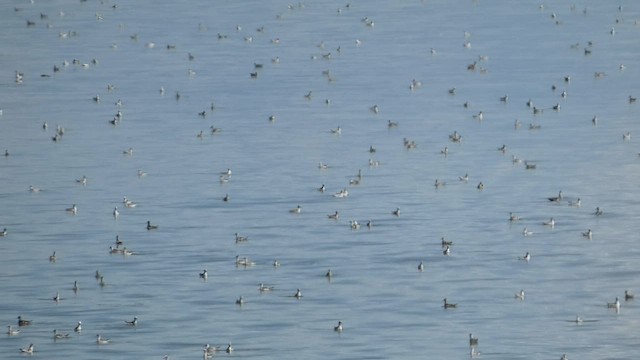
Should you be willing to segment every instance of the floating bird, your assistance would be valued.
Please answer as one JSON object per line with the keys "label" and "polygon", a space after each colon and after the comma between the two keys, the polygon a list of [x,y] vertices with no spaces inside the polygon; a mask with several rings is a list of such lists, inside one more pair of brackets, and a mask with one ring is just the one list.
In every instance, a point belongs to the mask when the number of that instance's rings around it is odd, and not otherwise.
{"label": "floating bird", "polygon": [[418,264],[418,269],[419,271],[423,271],[424,269],[424,265],[423,261],[420,261],[419,266]]}
{"label": "floating bird", "polygon": [[199,273],[199,277],[206,280],[208,277],[208,273],[206,269],[204,269],[202,273]]}
{"label": "floating bird", "polygon": [[620,309],[620,302],[618,297],[616,297],[615,301],[612,303],[607,303],[607,307],[616,309],[616,311],[619,311]]}
{"label": "floating bird", "polygon": [[529,228],[525,227],[523,230],[523,235],[525,236],[529,236],[533,234],[533,231],[527,229]]}
{"label": "floating bird", "polygon": [[519,300],[524,300],[525,298],[525,294],[524,290],[519,290],[521,291],[515,294],[515,298]]}
{"label": "floating bird", "polygon": [[241,296],[236,300],[236,304],[241,305],[245,304],[244,303],[244,300],[242,296]]}
{"label": "floating bird", "polygon": [[102,338],[100,334],[97,334],[96,339],[96,343],[100,345],[106,344],[110,343],[111,340],[110,339]]}
{"label": "floating bird", "polygon": [[400,210],[401,209],[397,208],[391,212],[393,214],[391,215],[399,216],[400,214]]}
{"label": "floating bird", "polygon": [[635,295],[632,293],[631,293],[627,290],[625,290],[625,301],[633,300]]}
{"label": "floating bird", "polygon": [[473,336],[471,332],[469,335],[469,345],[472,346],[477,346],[478,344],[478,338]]}
{"label": "floating bird", "polygon": [[589,229],[587,231],[582,233],[582,236],[588,238],[588,239],[592,239],[592,231],[593,230]]}
{"label": "floating bird", "polygon": [[112,215],[113,213],[113,217],[117,219],[120,213],[119,212],[117,206],[114,209]]}
{"label": "floating bird", "polygon": [[531,257],[531,256],[529,252],[525,252],[527,253],[523,256],[518,258],[520,259],[518,260],[528,261],[526,262],[530,261]]}
{"label": "floating bird", "polygon": [[53,329],[53,336],[54,340],[63,339],[69,338],[69,334],[68,333],[66,334],[58,333],[56,329]]}
{"label": "floating bird", "polygon": [[594,213],[596,216],[600,216],[603,215],[603,210],[599,207],[597,207]]}
{"label": "floating bird", "polygon": [[334,327],[334,331],[338,332],[342,332],[343,330],[343,323],[340,321],[337,322],[339,323],[335,326]]}
{"label": "floating bird", "polygon": [[259,287],[259,291],[261,292],[270,291],[274,289],[274,287],[272,286],[267,286],[262,283],[260,283]]}
{"label": "floating bird", "polygon": [[8,325],[7,335],[12,336],[18,335],[20,332],[20,330],[18,329],[13,329],[11,325]]}
{"label": "floating bird", "polygon": [[553,228],[555,225],[555,221],[553,217],[551,218],[550,219],[550,220],[543,222],[543,225],[549,226]]}
{"label": "floating bird", "polygon": [[520,220],[521,218],[517,215],[512,212],[508,213],[510,214],[509,219],[510,222],[515,222]]}
{"label": "floating bird", "polygon": [[53,301],[58,302],[61,300],[59,293],[60,292],[56,292],[56,294],[53,298]]}
{"label": "floating bird", "polygon": [[74,284],[72,288],[72,291],[73,289],[74,293],[77,293],[78,289],[79,291],[79,287],[76,280],[75,282],[74,280]]}
{"label": "floating bird", "polygon": [[554,197],[549,197],[548,200],[552,202],[558,202],[562,200],[563,199],[563,195],[561,189],[558,194],[558,196]]}
{"label": "floating bird", "polygon": [[325,272],[325,277],[330,278],[334,277],[333,276],[333,273],[331,269],[328,269],[326,273]]}
{"label": "floating bird", "polygon": [[291,213],[300,214],[301,212],[301,207],[299,204],[297,207],[290,210],[288,211]]}
{"label": "floating bird", "polygon": [[18,316],[18,326],[28,326],[32,324],[32,320],[21,319],[23,318],[20,316]]}
{"label": "floating bird", "polygon": [[134,317],[133,320],[129,321],[127,320],[123,321],[128,325],[133,326],[137,326],[138,322],[138,318],[136,317]]}
{"label": "floating bird", "polygon": [[81,332],[82,330],[82,325],[81,321],[78,321],[78,322],[74,329],[74,332]]}
{"label": "floating bird", "polygon": [[33,354],[34,350],[34,344],[30,344],[27,348],[20,348],[20,352],[23,353],[29,354]]}
{"label": "floating bird", "polygon": [[446,309],[452,308],[456,308],[457,306],[457,304],[455,303],[449,303],[447,302],[447,298],[444,298],[443,301],[443,307]]}
{"label": "floating bird", "polygon": [[234,351],[234,348],[233,348],[231,343],[228,343],[228,345],[225,351],[227,352],[225,353],[230,353]]}
{"label": "floating bird", "polygon": [[245,242],[249,240],[249,238],[244,236],[238,235],[240,234],[236,232],[235,235],[235,242],[237,243],[241,242]]}
{"label": "floating bird", "polygon": [[300,297],[301,299],[302,295],[300,289],[297,289],[296,294],[295,292],[294,297],[299,299]]}
{"label": "floating bird", "polygon": [[450,247],[448,244],[445,249],[443,251],[443,255],[448,256],[450,255],[451,249],[450,251]]}
{"label": "floating bird", "polygon": [[76,204],[73,204],[72,207],[66,209],[66,211],[72,213],[74,215],[76,215],[78,211]]}
{"label": "floating bird", "polygon": [[57,258],[55,250],[49,257],[49,261],[52,262],[56,262]]}
{"label": "floating bird", "polygon": [[153,230],[158,229],[158,225],[152,225],[150,221],[147,221],[147,224],[146,229],[149,230]]}
{"label": "floating bird", "polygon": [[76,179],[76,182],[82,185],[86,185],[88,180],[86,176],[84,176],[80,179]]}
{"label": "floating bird", "polygon": [[338,220],[339,216],[339,212],[336,210],[334,214],[329,214],[326,216],[330,219],[334,220]]}

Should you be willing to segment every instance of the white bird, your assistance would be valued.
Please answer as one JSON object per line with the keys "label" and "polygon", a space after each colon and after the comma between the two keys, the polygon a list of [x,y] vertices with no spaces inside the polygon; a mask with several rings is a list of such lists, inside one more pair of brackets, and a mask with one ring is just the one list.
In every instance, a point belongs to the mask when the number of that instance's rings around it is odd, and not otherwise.
{"label": "white bird", "polygon": [[509,221],[511,222],[515,222],[520,220],[521,218],[517,215],[512,212],[510,212]]}
{"label": "white bird", "polygon": [[549,226],[553,228],[555,225],[555,221],[553,217],[548,221],[543,222],[543,225]]}
{"label": "white bird", "polygon": [[420,261],[419,266],[418,264],[418,269],[419,271],[423,271],[424,269],[424,265],[423,261]]}
{"label": "white bird", "polygon": [[34,344],[30,344],[27,348],[20,348],[21,353],[32,354],[33,354],[34,350]]}
{"label": "white bird", "polygon": [[53,336],[54,340],[61,339],[69,338],[69,334],[68,333],[66,334],[58,333],[56,329],[53,329]]}
{"label": "white bird", "polygon": [[234,351],[234,348],[233,348],[231,343],[228,343],[228,345],[225,351],[228,353],[230,353]]}
{"label": "white bird", "polygon": [[291,213],[300,214],[301,212],[301,207],[299,204],[297,207],[290,210],[289,212]]}
{"label": "white bird", "polygon": [[21,332],[20,331],[19,329],[12,329],[12,326],[10,325],[8,325],[7,335],[12,336],[17,335]]}
{"label": "white bird", "polygon": [[469,345],[472,346],[477,346],[478,344],[478,338],[473,336],[471,332],[469,335]]}
{"label": "white bird", "polygon": [[334,331],[338,332],[342,332],[343,330],[343,323],[340,321],[338,321],[338,324],[334,327]]}
{"label": "white bird", "polygon": [[82,330],[82,325],[81,321],[78,321],[78,322],[74,329],[74,332],[81,332]]}
{"label": "white bird", "polygon": [[515,294],[515,298],[519,300],[524,300],[525,298],[525,294],[524,290],[519,290],[521,291]]}
{"label": "white bird", "polygon": [[136,317],[134,317],[133,320],[130,321],[126,320],[125,321],[126,324],[132,326],[137,326],[138,322],[138,318]]}
{"label": "white bird", "polygon": [[117,207],[118,206],[114,207],[113,213],[113,217],[117,219],[120,213],[119,212]]}
{"label": "white bird", "polygon": [[76,204],[73,204],[72,207],[66,209],[66,211],[72,213],[73,215],[77,214],[78,210]]}
{"label": "white bird", "polygon": [[111,343],[109,342],[111,341],[110,339],[102,338],[100,334],[97,334],[96,339],[96,343],[100,345],[105,344]]}
{"label": "white bird", "polygon": [[262,283],[260,283],[259,287],[259,291],[261,292],[270,291],[274,289],[274,287],[272,286],[267,286]]}
{"label": "white bird", "polygon": [[302,295],[300,289],[297,289],[296,294],[295,292],[294,297],[298,298],[298,299],[302,297]]}
{"label": "white bird", "polygon": [[199,274],[199,277],[206,280],[208,277],[208,273],[206,269],[204,269],[202,273]]}
{"label": "white bird", "polygon": [[533,231],[527,229],[529,228],[525,227],[523,230],[523,235],[525,236],[529,236],[533,234]]}
{"label": "white bird", "polygon": [[530,253],[528,251],[524,256],[519,258],[521,260],[528,261],[526,262],[530,261],[531,257]]}
{"label": "white bird", "polygon": [[443,251],[443,255],[448,256],[450,255],[451,249],[450,251],[450,246],[447,245],[445,249]]}
{"label": "white bird", "polygon": [[590,239],[592,239],[592,230],[590,229],[588,229],[587,232],[583,232],[582,235],[587,238]]}

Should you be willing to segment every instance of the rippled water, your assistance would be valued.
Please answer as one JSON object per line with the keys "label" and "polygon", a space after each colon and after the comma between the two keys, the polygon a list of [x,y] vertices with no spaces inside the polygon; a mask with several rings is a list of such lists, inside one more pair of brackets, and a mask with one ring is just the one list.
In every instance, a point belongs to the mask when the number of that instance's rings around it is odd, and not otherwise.
{"label": "rippled water", "polygon": [[[469,357],[468,334],[479,337],[480,359],[557,359],[565,352],[570,359],[632,359],[638,340],[638,306],[624,299],[624,289],[638,290],[640,273],[637,228],[640,211],[640,161],[635,135],[640,133],[638,105],[628,99],[640,95],[640,10],[634,1],[528,3],[497,1],[391,1],[286,3],[282,2],[87,2],[61,1],[13,1],[0,16],[0,65],[0,149],[10,153],[0,160],[0,227],[8,230],[0,240],[0,319],[17,327],[17,315],[34,321],[18,335],[0,337],[2,358],[23,358],[18,349],[34,343],[36,356],[53,359],[160,358],[166,354],[172,359],[202,358],[203,344],[235,347],[231,358],[443,359]],[[117,234],[134,256],[108,254]],[[453,241],[450,257],[442,255],[441,236]],[[252,259],[256,266],[235,266],[235,255]],[[606,307],[618,296],[623,300],[620,313]],[[51,141],[57,125],[66,129],[58,142]],[[95,334],[112,339],[112,344],[96,345]],[[447,140],[455,130],[463,136],[461,144]],[[52,329],[72,335],[54,342]],[[561,190],[565,197],[559,204],[547,201]],[[537,165],[528,171],[512,155]],[[445,297],[459,307],[445,310],[441,301]],[[230,181],[221,183],[218,176],[231,168]],[[413,150],[403,147],[403,137],[418,144]],[[109,124],[119,109],[123,117],[117,126]],[[274,287],[274,291],[258,292],[260,282]],[[535,115],[525,103],[530,99],[541,112]],[[136,315],[140,322],[135,328],[124,324]],[[524,302],[513,297],[522,288],[527,293]],[[235,244],[235,233],[248,237],[249,241]],[[348,189],[348,198],[333,197],[340,189]],[[104,287],[93,277],[97,269],[104,277]],[[72,332],[77,321],[83,321],[82,334]],[[125,209],[123,196],[139,204]],[[571,323],[577,315],[594,322]],[[24,74],[22,83],[16,83],[14,70]],[[542,225],[552,217],[557,221],[553,228]],[[362,224],[359,230],[350,229],[352,219]],[[64,210],[76,203],[76,216]],[[345,331],[332,331],[340,319]],[[147,220],[160,228],[146,231]],[[510,211],[522,218],[510,223]],[[530,251],[530,262],[517,259]],[[412,79],[423,84],[410,91]],[[326,217],[338,210],[338,221]],[[592,228],[592,240],[581,235]],[[207,281],[197,275],[207,268]],[[86,186],[74,181],[87,176]],[[43,190],[29,193],[30,184]],[[298,287],[304,297],[292,297]],[[301,214],[289,213],[300,204]],[[468,172],[469,182],[457,180]],[[62,301],[51,300],[58,290]],[[567,205],[580,199],[582,207]],[[55,250],[56,263],[47,261]]]}

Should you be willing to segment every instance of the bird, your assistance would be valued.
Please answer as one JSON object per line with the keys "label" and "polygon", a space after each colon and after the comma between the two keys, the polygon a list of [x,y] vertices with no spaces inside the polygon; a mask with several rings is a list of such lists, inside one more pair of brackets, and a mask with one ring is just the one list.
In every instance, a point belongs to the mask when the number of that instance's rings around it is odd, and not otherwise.
{"label": "bird", "polygon": [[566,354],[563,354],[560,359],[561,360],[568,360],[568,358]]}
{"label": "bird", "polygon": [[589,229],[587,231],[582,233],[583,237],[585,237],[589,239],[592,239],[592,231],[593,230]]}
{"label": "bird", "polygon": [[231,343],[228,343],[228,345],[225,351],[227,352],[225,353],[230,353],[234,351],[234,348],[233,348]]}
{"label": "bird", "polygon": [[523,230],[523,235],[525,236],[529,236],[533,234],[533,231],[527,229],[529,228],[525,227]]}
{"label": "bird", "polygon": [[457,306],[457,304],[455,303],[449,303],[447,302],[447,298],[444,298],[443,301],[443,307],[446,309],[452,308],[456,308]]}
{"label": "bird", "polygon": [[579,198],[575,201],[571,201],[569,202],[569,206],[577,207],[581,207],[581,199]]}
{"label": "bird", "polygon": [[596,207],[596,209],[594,213],[594,215],[599,216],[603,215],[603,211],[600,207]]}
{"label": "bird", "polygon": [[78,287],[77,281],[74,281],[74,285],[73,285],[72,289],[74,292],[75,294],[79,289],[79,285]]}
{"label": "bird", "polygon": [[301,213],[301,207],[299,204],[297,207],[290,210],[289,211],[290,213],[299,214]]}
{"label": "bird", "polygon": [[472,346],[477,346],[478,344],[478,338],[473,336],[471,332],[469,335],[469,345]]}
{"label": "bird", "polygon": [[563,195],[561,189],[556,197],[549,197],[548,200],[552,202],[558,202],[563,199]]}
{"label": "bird", "polygon": [[20,348],[20,352],[23,353],[29,354],[33,354],[34,350],[34,344],[32,343],[26,348]]}
{"label": "bird", "polygon": [[53,329],[53,336],[54,340],[61,339],[69,338],[69,334],[68,333],[66,334],[59,333],[58,334],[57,329]]}
{"label": "bird", "polygon": [[521,218],[517,215],[512,212],[510,212],[509,219],[510,222],[515,222],[520,220]]}
{"label": "bird", "polygon": [[41,189],[33,186],[34,185],[30,185],[29,187],[29,191],[33,193],[36,193],[41,191]]}
{"label": "bird", "polygon": [[137,326],[138,322],[138,320],[137,316],[133,318],[134,319],[130,321],[128,320],[123,321],[128,325],[133,326]]}
{"label": "bird", "polygon": [[634,294],[629,292],[628,290],[625,290],[625,301],[633,300],[634,298]]}
{"label": "bird", "polygon": [[445,247],[453,245],[453,241],[447,240],[443,237],[441,237],[441,243],[442,247]]}
{"label": "bird", "polygon": [[267,286],[262,283],[260,283],[259,287],[259,291],[261,292],[270,291],[274,289],[274,287],[272,286]]}
{"label": "bird", "polygon": [[86,185],[87,184],[87,180],[88,180],[86,176],[84,176],[80,179],[76,179],[76,182],[82,185]]}
{"label": "bird", "polygon": [[32,320],[28,320],[24,319],[20,316],[18,316],[18,326],[27,326],[32,324]]}
{"label": "bird", "polygon": [[99,334],[97,334],[96,339],[96,343],[100,345],[105,344],[107,344],[112,340],[104,338]]}
{"label": "bird", "polygon": [[152,225],[150,221],[147,221],[147,227],[146,225],[147,230],[153,230],[158,229],[158,225]]}
{"label": "bird", "polygon": [[78,322],[74,329],[74,332],[81,332],[82,330],[82,325],[81,321],[78,321]]}
{"label": "bird", "polygon": [[112,215],[113,213],[113,217],[117,219],[120,213],[119,212],[117,206],[114,209]]}
{"label": "bird", "polygon": [[339,216],[339,212],[336,210],[334,214],[329,214],[326,216],[330,219],[334,220],[338,220]]}
{"label": "bird", "polygon": [[77,214],[78,210],[76,204],[73,204],[72,207],[66,209],[66,211],[72,213],[73,215]]}
{"label": "bird", "polygon": [[17,335],[21,332],[20,331],[19,329],[13,329],[11,325],[8,325],[7,335],[12,336]]}
{"label": "bird", "polygon": [[53,298],[53,301],[58,302],[61,300],[59,293],[60,292],[56,292],[56,294]]}
{"label": "bird", "polygon": [[519,290],[521,291],[515,294],[515,298],[519,300],[524,300],[525,298],[525,294],[524,290]]}
{"label": "bird", "polygon": [[55,250],[49,257],[49,261],[52,262],[56,262],[57,258]]}
{"label": "bird", "polygon": [[325,277],[329,278],[329,279],[333,277],[333,273],[331,269],[328,269],[326,273],[325,272]]}
{"label": "bird", "polygon": [[229,200],[230,199],[228,194],[226,194],[223,198],[222,200],[225,202],[228,202]]}
{"label": "bird", "polygon": [[523,256],[518,258],[521,260],[528,261],[526,262],[530,261],[531,257],[531,256],[529,252],[525,252],[527,253]]}
{"label": "bird", "polygon": [[607,307],[616,309],[616,311],[619,311],[620,309],[620,302],[618,297],[616,297],[615,301],[612,303],[607,303]]}
{"label": "bird", "polygon": [[443,251],[443,255],[448,256],[450,255],[451,249],[450,251],[450,247],[448,244],[445,249]]}
{"label": "bird", "polygon": [[206,269],[204,269],[202,273],[199,273],[199,277],[206,280],[208,278],[208,274]]}
{"label": "bird", "polygon": [[322,184],[317,190],[321,192],[325,192],[326,188],[324,184]]}
{"label": "bird", "polygon": [[555,221],[553,217],[551,217],[549,221],[547,221],[543,222],[543,225],[550,226],[550,227],[554,227],[555,225]]}
{"label": "bird", "polygon": [[391,212],[393,214],[391,215],[399,216],[400,214],[400,210],[401,209],[397,208]]}
{"label": "bird", "polygon": [[244,300],[242,296],[241,296],[236,300],[236,304],[241,305],[245,304],[244,303]]}
{"label": "bird", "polygon": [[0,237],[6,237],[8,233],[7,230],[7,228],[5,228],[1,231],[0,232]]}
{"label": "bird", "polygon": [[294,297],[298,298],[298,299],[302,297],[302,295],[300,289],[297,289],[296,294],[295,292]]}
{"label": "bird", "polygon": [[235,235],[235,241],[236,243],[240,242],[244,242],[249,240],[249,238],[244,236],[238,235],[240,234],[236,232]]}
{"label": "bird", "polygon": [[419,271],[423,271],[424,269],[424,265],[423,261],[420,261],[419,266],[418,264],[418,269]]}
{"label": "bird", "polygon": [[338,332],[342,332],[343,330],[343,323],[340,321],[337,322],[339,323],[335,326],[334,327],[334,331]]}

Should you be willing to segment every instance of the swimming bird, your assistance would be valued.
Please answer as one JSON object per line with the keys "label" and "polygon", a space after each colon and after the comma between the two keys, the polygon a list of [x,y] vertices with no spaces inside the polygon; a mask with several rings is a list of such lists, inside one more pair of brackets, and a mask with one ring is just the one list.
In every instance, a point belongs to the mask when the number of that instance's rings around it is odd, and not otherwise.
{"label": "swimming bird", "polygon": [[207,343],[204,347],[204,351],[206,355],[209,355],[209,357],[212,357],[213,355],[219,348],[211,345]]}
{"label": "swimming bird", "polygon": [[49,261],[52,262],[56,262],[57,258],[55,250],[49,257]]}
{"label": "swimming bird", "polygon": [[510,212],[509,219],[510,222],[515,222],[520,220],[521,218],[517,215],[512,212]]}
{"label": "swimming bird", "polygon": [[518,258],[520,259],[518,260],[528,261],[526,262],[530,261],[531,257],[531,256],[529,252],[525,252],[527,253],[523,256]]}
{"label": "swimming bird", "polygon": [[631,293],[627,290],[625,290],[625,301],[633,300],[635,295],[632,293]]}
{"label": "swimming bird", "polygon": [[325,192],[326,188],[324,184],[322,184],[317,190],[321,192]]}
{"label": "swimming bird", "polygon": [[225,351],[227,352],[225,353],[230,353],[234,351],[234,348],[233,348],[231,343],[228,343],[228,345]]}
{"label": "swimming bird", "polygon": [[76,182],[82,185],[86,185],[88,180],[86,176],[84,176],[80,179],[76,179]]}
{"label": "swimming bird", "polygon": [[8,233],[7,232],[7,228],[5,228],[1,231],[0,232],[0,237],[6,237]]}
{"label": "swimming bird", "polygon": [[443,251],[443,255],[448,256],[450,255],[451,249],[450,251],[450,247],[448,244],[445,249]]}
{"label": "swimming bird", "polygon": [[128,325],[133,326],[137,326],[138,322],[138,320],[137,316],[133,318],[134,319],[130,321],[126,320],[124,322]]}
{"label": "swimming bird", "polygon": [[32,324],[32,320],[21,319],[23,318],[20,316],[17,317],[18,321],[18,326],[28,326]]}
{"label": "swimming bird", "polygon": [[338,332],[342,332],[343,330],[343,323],[340,321],[337,322],[339,323],[335,326],[334,327],[334,331]]}
{"label": "swimming bird", "polygon": [[104,280],[104,276],[100,276],[99,283],[99,285],[101,288],[105,286],[106,284]]}
{"label": "swimming bird", "polygon": [[106,344],[110,343],[111,340],[110,339],[102,338],[100,334],[97,334],[96,339],[96,343],[100,345]]}
{"label": "swimming bird", "polygon": [[12,329],[12,326],[10,325],[8,325],[7,335],[12,336],[18,335],[20,332],[20,330],[18,329]]}
{"label": "swimming bird", "polygon": [[527,229],[529,228],[525,227],[523,230],[523,235],[525,236],[529,236],[533,234],[533,231]]}
{"label": "swimming bird", "polygon": [[334,220],[338,220],[339,218],[339,212],[336,210],[334,214],[329,214],[326,216],[330,219]]}
{"label": "swimming bird", "polygon": [[261,292],[270,291],[274,289],[274,287],[272,286],[267,286],[262,283],[260,283],[259,287],[259,291]]}
{"label": "swimming bird", "polygon": [[372,221],[370,218],[367,222],[366,227],[367,225],[367,228],[371,229],[373,225]]}
{"label": "swimming bird", "polygon": [[58,333],[57,330],[58,329],[53,329],[53,336],[54,340],[63,339],[69,338],[69,334]]}
{"label": "swimming bird", "polygon": [[281,265],[279,261],[276,259],[274,259],[273,264],[274,267],[279,267]]}
{"label": "swimming bird", "polygon": [[515,298],[519,300],[524,300],[525,298],[525,294],[524,290],[519,290],[521,291],[515,294]]}
{"label": "swimming bird", "polygon": [[78,321],[78,322],[74,329],[74,332],[81,332],[82,330],[82,325],[81,321]]}
{"label": "swimming bird", "polygon": [[555,225],[555,221],[553,217],[551,217],[549,221],[547,221],[543,222],[543,225],[549,226],[553,228]]}
{"label": "swimming bird", "polygon": [[133,154],[133,149],[134,148],[130,147],[128,149],[123,151],[124,156],[125,155],[132,156]]}
{"label": "swimming bird", "polygon": [[240,234],[236,232],[235,235],[235,242],[237,243],[241,242],[245,242],[249,240],[249,238],[244,236],[238,235]]}
{"label": "swimming bird", "polygon": [[563,198],[562,190],[560,190],[558,194],[558,196],[554,197],[549,197],[548,200],[552,202],[558,202],[562,200]]}
{"label": "swimming bird", "polygon": [[207,269],[204,269],[202,273],[199,273],[199,277],[206,280],[208,278],[208,274]]}
{"label": "swimming bird", "polygon": [[483,113],[481,110],[478,114],[474,115],[473,114],[473,118],[481,121],[483,120]]}
{"label": "swimming bird", "polygon": [[244,300],[242,296],[241,296],[236,300],[236,304],[241,305],[245,304],[244,303]]}
{"label": "swimming bird", "polygon": [[353,230],[358,230],[360,227],[360,225],[357,220],[351,220],[350,223],[350,228]]}
{"label": "swimming bird", "polygon": [[424,269],[424,265],[423,261],[420,261],[419,266],[418,264],[418,269],[419,271],[423,271]]}
{"label": "swimming bird", "polygon": [[471,332],[469,335],[469,345],[472,346],[477,346],[478,344],[478,338],[473,336]]}
{"label": "swimming bird", "polygon": [[562,360],[569,360],[566,354],[563,354],[561,358],[559,359]]}
{"label": "swimming bird", "polygon": [[569,202],[569,206],[577,207],[581,207],[581,199],[579,198],[575,201],[571,201]]}
{"label": "swimming bird", "polygon": [[393,214],[391,215],[399,216],[400,214],[400,210],[401,209],[397,208],[391,212]]}
{"label": "swimming bird", "polygon": [[138,169],[138,177],[142,177],[147,175],[148,174],[140,169]]}
{"label": "swimming bird", "polygon": [[484,185],[481,181],[477,186],[478,191],[479,190],[483,190],[484,189]]}
{"label": "swimming bird", "polygon": [[222,200],[225,202],[228,202],[230,199],[229,195],[227,193],[223,198]]}
{"label": "swimming bird", "polygon": [[294,297],[299,299],[300,297],[301,299],[302,295],[300,289],[297,289],[296,294],[295,292]]}
{"label": "swimming bird", "polygon": [[116,218],[117,219],[120,213],[119,212],[117,207],[118,206],[114,207],[113,213],[112,213],[114,218]]}
{"label": "swimming bird", "polygon": [[290,213],[300,214],[301,212],[301,207],[299,204],[297,207],[289,210]]}
{"label": "swimming bird", "polygon": [[444,298],[443,301],[443,307],[446,309],[452,308],[456,308],[457,306],[457,304],[455,303],[449,303],[447,302],[447,298]]}
{"label": "swimming bird", "polygon": [[599,207],[597,207],[594,213],[596,216],[600,216],[603,215],[603,210]]}
{"label": "swimming bird", "polygon": [[76,204],[73,204],[72,207],[66,209],[66,211],[72,213],[74,215],[76,215],[78,210]]}
{"label": "swimming bird", "polygon": [[334,129],[331,129],[330,131],[332,134],[341,135],[341,127],[339,126]]}
{"label": "swimming bird", "polygon": [[325,277],[330,278],[333,276],[333,273],[331,269],[328,269],[326,273],[325,272]]}
{"label": "swimming bird", "polygon": [[612,303],[607,303],[607,307],[616,309],[616,311],[619,311],[620,309],[620,302],[618,297],[616,297],[615,301]]}
{"label": "swimming bird", "polygon": [[33,186],[34,185],[30,185],[29,187],[29,191],[33,193],[36,193],[41,191],[41,189]]}
{"label": "swimming bird", "polygon": [[74,284],[72,288],[72,291],[73,289],[74,293],[77,293],[78,289],[79,291],[79,287],[76,280],[75,282],[74,280]]}
{"label": "swimming bird", "polygon": [[447,240],[446,241],[445,237],[441,237],[441,243],[442,247],[450,246],[453,245],[453,241]]}
{"label": "swimming bird", "polygon": [[56,292],[56,294],[53,298],[53,301],[58,302],[61,300],[59,293],[60,292]]}
{"label": "swimming bird", "polygon": [[464,176],[459,176],[459,180],[461,181],[468,182],[469,178],[468,172],[467,174],[466,172]]}
{"label": "swimming bird", "polygon": [[587,232],[583,232],[582,234],[584,238],[585,237],[589,239],[592,239],[592,230],[590,229],[588,229]]}
{"label": "swimming bird", "polygon": [[150,221],[147,221],[147,224],[146,229],[149,230],[153,230],[158,229],[158,225],[152,225]]}
{"label": "swimming bird", "polygon": [[32,343],[26,348],[20,348],[20,352],[23,353],[29,354],[33,354],[34,350],[34,344]]}

